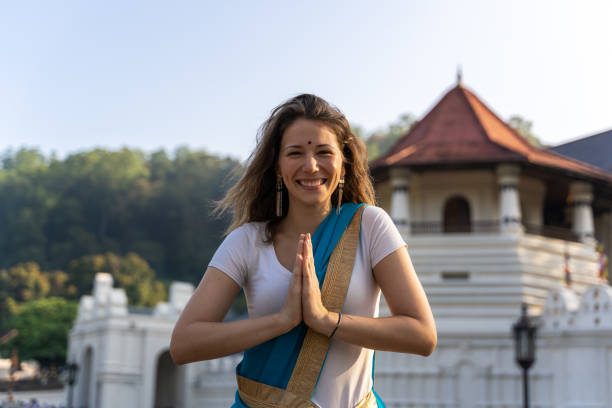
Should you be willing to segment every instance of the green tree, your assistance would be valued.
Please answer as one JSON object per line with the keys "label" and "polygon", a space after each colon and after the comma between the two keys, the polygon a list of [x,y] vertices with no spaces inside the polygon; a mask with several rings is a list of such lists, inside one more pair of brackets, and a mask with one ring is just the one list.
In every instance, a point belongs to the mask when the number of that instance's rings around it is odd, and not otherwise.
{"label": "green tree", "polygon": [[[171,156],[161,149],[148,157],[142,151],[127,149],[112,151],[99,149],[73,154],[62,160],[55,158],[46,159],[40,152],[30,149],[6,152],[1,156],[0,182],[0,268],[7,268],[23,262],[34,261],[44,270],[66,270],[70,261],[89,255],[110,252],[123,255],[133,252],[143,257],[160,278],[186,280],[195,283],[200,279],[204,267],[219,244],[228,221],[227,217],[219,219],[210,214],[215,202],[222,197],[229,185],[224,182],[239,164],[234,160],[211,155],[203,151],[192,151],[185,147],[177,149]],[[69,292],[76,287],[81,294],[82,283],[74,282],[70,278],[65,289]],[[55,274],[54,290],[61,290],[57,285],[63,279],[61,274]]]}
{"label": "green tree", "polygon": [[34,149],[21,149],[13,154],[10,150],[3,155],[0,176],[0,267],[12,266],[19,262],[34,261],[40,264],[45,263],[45,247],[48,241],[44,229],[44,224],[49,208],[53,204],[45,190],[43,180],[48,166],[44,156]]}
{"label": "green tree", "polygon": [[165,288],[161,282],[155,280],[155,273],[144,259],[134,253],[130,253],[123,257],[110,252],[103,254],[89,255],[70,262],[68,270],[69,279],[76,287],[81,295],[92,291],[95,274],[99,272],[107,272],[111,274],[117,286],[125,289],[129,304],[140,306],[153,306],[166,298]]}
{"label": "green tree", "polygon": [[54,237],[49,249],[50,267],[63,267],[71,260],[83,255],[107,251],[118,252],[126,252],[131,238],[131,223],[136,205],[149,190],[149,171],[144,153],[126,148],[116,152],[99,149],[69,156],[61,165],[53,168],[49,177],[49,185],[62,186],[54,190],[58,197],[57,203],[50,215],[47,225],[47,234]]}
{"label": "green tree", "polygon": [[59,270],[48,272],[41,271],[39,265],[35,262],[25,262],[6,269],[0,269],[0,329],[7,330],[6,323],[10,310],[9,304],[16,304],[35,300],[51,296],[58,296],[67,297],[71,299],[76,299],[79,295],[76,290],[76,287],[68,282],[68,275],[64,272]]}
{"label": "green tree", "polygon": [[54,271],[44,272],[49,282],[50,286],[49,296],[62,297],[69,299],[78,299],[82,294],[78,292],[77,287],[69,280],[69,276],[66,272],[59,270],[52,270]]}
{"label": "green tree", "polygon": [[35,262],[28,262],[18,264],[10,268],[0,270],[0,302],[10,297],[18,302],[29,301],[47,296],[50,290],[50,283],[48,278],[45,274],[41,272],[39,265]]}
{"label": "green tree", "polygon": [[35,262],[25,262],[6,269],[0,269],[0,333],[9,329],[6,325],[10,310],[9,305],[16,302],[30,301],[48,296],[51,290],[51,283],[47,274],[41,271],[39,265]]}
{"label": "green tree", "polygon": [[539,138],[533,134],[532,129],[533,123],[519,115],[514,115],[509,118],[508,124],[513,127],[516,131],[526,139],[533,145],[541,148],[542,144]]}
{"label": "green tree", "polygon": [[383,155],[403,136],[415,125],[417,121],[413,115],[409,113],[403,113],[398,119],[391,123],[385,128],[374,132],[366,136],[362,128],[358,126],[353,126],[352,129],[355,134],[365,140],[368,156],[368,160],[373,160]]}
{"label": "green tree", "polygon": [[77,310],[77,304],[73,301],[68,301],[62,298],[53,297],[44,299],[39,299],[19,304],[9,301],[10,311],[6,327],[19,330],[18,336],[3,346],[3,355],[13,347],[17,347],[20,360],[35,359],[43,365],[48,365],[52,363],[61,364],[65,363],[69,331],[76,316]]}
{"label": "green tree", "polygon": [[[211,155],[203,151],[191,151],[183,146],[175,151],[171,169],[163,176],[164,182],[156,186],[157,190],[147,209],[143,212],[150,221],[146,224],[150,229],[146,235],[162,246],[164,251],[163,266],[153,263],[154,269],[163,271],[160,277],[167,279],[185,280],[194,283],[198,282],[207,263],[220,243],[228,221],[227,217],[217,218],[211,214],[217,200],[221,199],[232,181],[231,176],[238,165],[236,161]],[[147,252],[137,251],[148,259]]]}

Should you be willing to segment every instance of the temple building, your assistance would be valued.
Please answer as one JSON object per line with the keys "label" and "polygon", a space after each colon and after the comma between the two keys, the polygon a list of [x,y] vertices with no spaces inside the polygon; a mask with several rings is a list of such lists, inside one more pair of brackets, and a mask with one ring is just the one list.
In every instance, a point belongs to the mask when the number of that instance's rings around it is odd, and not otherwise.
{"label": "temple building", "polygon": [[[480,98],[458,81],[413,128],[386,153],[371,164],[379,205],[389,213],[405,239],[416,270],[430,299],[438,330],[438,347],[429,358],[377,351],[375,387],[388,407],[441,408],[460,408],[521,406],[521,371],[514,360],[514,347],[511,330],[524,302],[538,323],[536,362],[530,373],[532,406],[556,408],[612,407],[612,294],[601,261],[612,245],[612,172],[551,151],[535,147],[504,122]],[[76,405],[100,408],[123,406],[146,407],[230,407],[235,387],[233,372],[240,355],[178,367],[172,365],[167,351],[173,324],[193,288],[177,282],[171,291],[171,299],[147,316],[129,312],[121,289],[113,289],[108,275],[98,275],[92,296],[83,297],[70,339],[69,358],[82,366],[73,394]],[[388,313],[383,303],[380,311]]]}
{"label": "temple building", "polygon": [[[415,263],[425,262],[425,258],[414,253],[415,247],[428,246],[428,256],[440,263],[432,269],[428,263],[417,269],[435,302],[438,286],[446,287],[448,283],[471,282],[467,294],[471,308],[485,309],[496,325],[503,322],[499,318],[514,316],[521,302],[526,302],[536,311],[540,310],[547,292],[565,278],[565,264],[569,262],[573,289],[581,294],[587,286],[598,282],[597,269],[596,236],[608,249],[612,231],[609,215],[612,210],[612,174],[604,170],[532,145],[504,122],[467,88],[458,82],[386,155],[371,163],[379,204],[389,212],[411,246]],[[452,302],[443,294],[445,308],[455,311],[462,303],[461,299]],[[483,291],[492,301],[475,302],[474,295]],[[467,244],[472,248],[472,260],[467,259],[469,252],[461,251]],[[499,263],[502,253],[505,259],[503,266]],[[437,244],[431,246],[433,237]]]}
{"label": "temple building", "polygon": [[[531,314],[540,316],[539,356],[536,364],[534,405],[555,407],[612,406],[612,397],[605,391],[609,384],[595,374],[612,370],[612,353],[605,351],[612,341],[599,342],[589,330],[609,332],[602,324],[602,316],[579,317],[574,315],[596,311],[610,317],[609,289],[604,271],[600,270],[601,253],[597,253],[597,239],[609,250],[612,239],[612,174],[605,170],[532,145],[499,117],[471,91],[458,81],[422,119],[382,157],[371,163],[379,204],[388,211],[405,238],[417,272],[427,292],[438,327],[439,344],[435,353],[428,359],[379,353],[377,379],[402,377],[410,385],[381,391],[397,406],[455,406],[464,407],[505,406],[520,402],[520,371],[514,361],[510,329],[520,312],[521,303],[527,303]],[[602,359],[580,361],[572,352],[589,342]],[[587,398],[584,388],[597,387]]]}

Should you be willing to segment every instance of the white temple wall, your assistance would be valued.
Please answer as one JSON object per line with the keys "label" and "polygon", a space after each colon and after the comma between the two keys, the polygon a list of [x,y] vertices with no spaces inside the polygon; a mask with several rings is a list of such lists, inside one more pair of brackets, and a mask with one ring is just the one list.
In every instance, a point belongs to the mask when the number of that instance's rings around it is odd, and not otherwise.
{"label": "white temple wall", "polygon": [[[531,313],[541,313],[536,366],[529,372],[533,407],[567,408],[610,407],[612,363],[612,288],[592,285],[597,282],[596,255],[591,246],[525,234],[436,234],[408,237],[410,254],[430,300],[438,328],[438,347],[430,357],[377,352],[375,386],[389,407],[451,408],[519,407],[522,393],[522,375],[514,360],[510,328],[518,317],[522,300],[531,303]],[[121,297],[103,282],[100,286],[108,297],[119,301],[112,307],[101,307],[103,295],[84,297],[79,308],[79,316],[70,336],[69,360],[77,362],[81,368],[74,392],[75,406],[86,405],[91,408],[115,408],[125,406],[154,408],[156,399],[158,361],[168,350],[171,333],[180,308],[188,294],[186,288],[174,287],[174,301],[158,304],[153,315],[130,314],[121,304]],[[241,356],[229,357],[177,367],[165,367],[163,392],[157,402],[173,401],[176,408],[229,407],[236,388],[234,369]],[[571,290],[563,287],[563,255],[569,253],[574,283]],[[87,355],[91,355],[91,371],[85,372]],[[380,313],[389,313],[383,302]],[[89,402],[81,402],[85,395]]]}
{"label": "white temple wall", "polygon": [[411,172],[410,204],[412,212],[412,221],[422,221],[441,222],[443,218],[444,205],[448,199],[454,196],[462,196],[469,202],[472,220],[493,220],[498,218],[498,187],[494,172],[489,170],[454,170],[452,171],[430,171],[426,173]]}
{"label": "white temple wall", "polygon": [[[425,173],[411,172],[410,194],[411,221],[426,221],[437,222],[442,221],[444,205],[447,199],[455,195],[464,197],[469,203],[473,220],[496,220],[500,218],[499,209],[499,187],[494,170],[455,170],[451,171],[429,171]],[[521,175],[518,187],[523,221],[533,226],[543,225],[544,202],[546,193],[546,184],[539,179],[527,176]],[[377,183],[377,195],[378,205],[390,212],[391,187],[389,181]]]}
{"label": "white temple wall", "polygon": [[[81,383],[89,376],[90,380],[88,393],[89,397],[88,406],[114,407],[121,406],[127,401],[132,401],[140,407],[148,400],[142,385],[148,374],[155,376],[155,366],[150,369],[141,359],[147,354],[142,345],[144,339],[139,331],[131,325],[128,317],[116,317],[108,319],[100,318],[81,326],[74,330],[70,340],[69,351],[69,360],[77,361],[81,368],[78,373],[77,383]],[[83,367],[85,366],[82,355],[86,354],[88,349],[92,349],[93,363],[90,373],[86,373]],[[74,392],[76,406],[85,404],[78,392]],[[164,340],[167,349],[168,336]]]}
{"label": "white temple wall", "polygon": [[426,291],[437,321],[464,327],[468,324],[473,324],[476,331],[483,324],[505,327],[516,315],[522,302],[527,302],[536,313],[541,309],[548,293],[564,282],[564,253],[568,251],[573,288],[580,296],[589,285],[597,284],[597,255],[591,246],[528,234],[472,234],[422,235],[409,237],[407,244],[418,275]]}
{"label": "white temple wall", "polygon": [[524,234],[520,241],[518,249],[522,265],[525,301],[535,307],[534,311],[539,311],[549,291],[565,283],[565,253],[570,257],[568,262],[573,288],[579,296],[585,291],[588,286],[599,283],[598,272],[597,253],[593,247],[582,243],[566,241],[534,235]]}
{"label": "white temple wall", "polygon": [[235,355],[219,359],[200,362],[189,365],[192,373],[191,394],[191,398],[187,406],[190,408],[205,407],[216,408],[225,408],[230,407],[234,400],[234,396],[236,391],[236,385],[235,368],[241,359],[242,355]]}
{"label": "white temple wall", "polygon": [[93,407],[95,403],[94,395],[97,381],[97,377],[95,368],[99,365],[100,358],[94,350],[101,350],[101,345],[103,338],[98,339],[89,339],[89,341],[79,341],[79,339],[71,340],[70,350],[68,359],[72,362],[78,362],[79,366],[79,371],[77,372],[76,383],[80,385],[73,391],[73,401],[75,406],[86,406]]}
{"label": "white temple wall", "polygon": [[[375,388],[389,408],[485,408],[520,407],[522,403],[522,371],[514,360],[514,346],[510,326],[498,333],[476,334],[466,331],[459,334],[454,328],[447,332],[443,326],[439,328],[439,343],[433,354],[426,358],[413,355],[382,352],[376,352]],[[548,330],[544,322],[549,317],[541,316],[541,327],[537,340],[536,362],[529,372],[529,378],[531,406],[541,408],[606,408],[612,406],[612,328],[603,327],[587,331],[577,328],[560,331]],[[188,406],[227,407],[232,399],[235,388],[233,370],[237,360],[235,356],[208,362],[200,366],[194,392],[198,396],[196,404]]]}
{"label": "white temple wall", "polygon": [[[163,354],[168,352],[171,334],[180,310],[191,293],[193,286],[183,283],[173,284],[170,291],[171,299],[169,303],[159,303],[152,315],[130,314],[127,309],[127,300],[122,290],[112,288],[112,277],[107,274],[97,274],[95,283],[93,296],[83,296],[80,303],[77,319],[70,334],[68,353],[68,361],[77,363],[80,367],[73,396],[74,405],[101,408],[114,408],[127,406],[140,407],[151,407],[155,405],[158,365]],[[190,394],[188,373],[185,367],[179,367],[169,364],[171,372],[163,378],[168,383],[163,385],[175,395],[162,397],[173,401],[172,406],[179,408],[185,407]]]}
{"label": "white temple wall", "polygon": [[[176,321],[170,320],[167,324],[160,327],[151,326],[141,329],[141,335],[139,341],[140,347],[143,348],[139,351],[142,370],[145,375],[142,380],[144,393],[143,397],[143,407],[154,407],[157,373],[158,365],[160,356],[169,350],[170,336]],[[175,397],[180,397],[181,390],[175,386]],[[184,371],[184,367],[177,367],[177,375],[181,375],[181,372]],[[180,407],[183,405],[176,405]]]}

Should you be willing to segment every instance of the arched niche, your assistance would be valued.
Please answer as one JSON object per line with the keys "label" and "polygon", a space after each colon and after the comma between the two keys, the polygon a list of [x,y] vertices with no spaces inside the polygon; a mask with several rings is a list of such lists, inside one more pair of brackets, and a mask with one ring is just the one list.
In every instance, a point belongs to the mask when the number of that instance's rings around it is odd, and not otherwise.
{"label": "arched niche", "polygon": [[469,203],[464,197],[456,195],[458,196],[453,196],[447,199],[444,205],[443,216],[443,229],[444,233],[460,233],[471,232],[472,228],[471,224],[471,211]]}
{"label": "arched niche", "polygon": [[77,373],[78,377],[76,386],[78,390],[77,394],[77,398],[75,402],[77,407],[86,407],[90,406],[93,374],[94,360],[94,354],[93,347],[89,346],[84,351],[81,365]]}
{"label": "arched niche", "polygon": [[154,408],[177,408],[181,405],[179,395],[179,372],[178,368],[172,361],[169,351],[167,350],[159,354],[156,365],[155,386],[155,393]]}

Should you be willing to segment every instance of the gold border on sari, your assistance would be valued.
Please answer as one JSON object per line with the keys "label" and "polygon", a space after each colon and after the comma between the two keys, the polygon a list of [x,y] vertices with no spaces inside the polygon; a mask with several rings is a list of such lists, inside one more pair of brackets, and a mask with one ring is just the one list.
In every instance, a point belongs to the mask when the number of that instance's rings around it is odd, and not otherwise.
{"label": "gold border on sari", "polygon": [[[327,337],[311,329],[308,329],[286,390],[255,381],[241,376],[237,376],[239,395],[242,401],[251,408],[317,408],[315,404],[310,401],[326,356],[331,340]],[[361,224],[361,216],[365,206],[361,206],[354,215],[348,227],[341,237],[330,257],[326,274],[321,291],[322,303],[330,311],[339,313],[344,303],[351,277],[358,244]],[[354,408],[368,408],[377,406],[374,394],[370,391]]]}
{"label": "gold border on sari", "polygon": [[[339,313],[344,303],[348,289],[357,249],[363,205],[355,214],[345,232],[340,239],[330,258],[326,274],[321,291],[322,304],[330,311]],[[308,329],[293,371],[287,386],[287,391],[301,396],[307,400],[311,397],[324,362],[331,339],[311,329]]]}
{"label": "gold border on sari", "polygon": [[[305,400],[294,394],[282,389],[255,381],[249,379],[241,376],[237,376],[239,387],[239,394],[242,402],[251,408],[318,408],[318,406],[309,400]],[[371,390],[354,408],[378,408],[377,402],[374,394]],[[251,397],[256,394],[258,398]]]}
{"label": "gold border on sari", "polygon": [[282,389],[249,379],[241,376],[237,376],[238,387],[240,399],[250,408],[319,408],[309,400]]}

